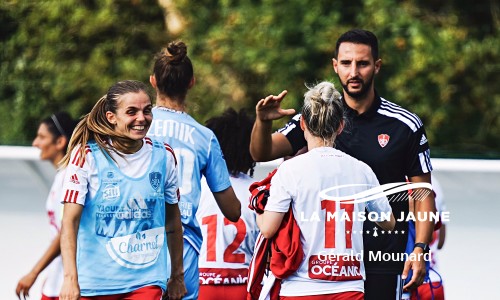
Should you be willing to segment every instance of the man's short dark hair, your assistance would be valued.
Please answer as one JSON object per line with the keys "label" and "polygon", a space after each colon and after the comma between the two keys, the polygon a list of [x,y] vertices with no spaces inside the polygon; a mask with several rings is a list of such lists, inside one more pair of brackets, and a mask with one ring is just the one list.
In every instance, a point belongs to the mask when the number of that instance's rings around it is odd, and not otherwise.
{"label": "man's short dark hair", "polygon": [[341,43],[350,42],[348,43],[362,44],[370,46],[372,55],[375,61],[378,60],[378,42],[377,38],[374,33],[366,30],[360,29],[354,29],[346,32],[340,36],[336,43],[335,58],[338,58],[338,54],[339,48]]}

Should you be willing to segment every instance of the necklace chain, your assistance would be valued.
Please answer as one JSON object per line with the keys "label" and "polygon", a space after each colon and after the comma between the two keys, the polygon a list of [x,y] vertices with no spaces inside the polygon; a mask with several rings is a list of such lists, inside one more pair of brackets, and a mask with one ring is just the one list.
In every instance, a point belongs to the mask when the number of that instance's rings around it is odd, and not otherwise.
{"label": "necklace chain", "polygon": [[161,110],[167,111],[179,114],[186,114],[186,112],[182,111],[180,111],[170,108],[162,106],[157,106],[155,107]]}

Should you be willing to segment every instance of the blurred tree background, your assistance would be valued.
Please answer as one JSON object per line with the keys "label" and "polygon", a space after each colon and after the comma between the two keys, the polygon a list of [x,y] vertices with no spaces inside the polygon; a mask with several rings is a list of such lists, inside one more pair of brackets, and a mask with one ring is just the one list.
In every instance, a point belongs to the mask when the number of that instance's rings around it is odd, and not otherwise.
{"label": "blurred tree background", "polygon": [[494,0],[327,0],[44,0],[4,0],[0,4],[0,144],[28,145],[34,137],[39,120],[58,110],[67,110],[76,118],[87,112],[112,83],[124,79],[135,79],[147,82],[151,71],[153,55],[171,40],[181,39],[188,44],[188,53],[193,61],[197,83],[188,96],[190,113],[201,122],[229,107],[254,109],[255,103],[264,96],[287,89],[289,93],[283,105],[299,109],[306,84],[330,79],[340,87],[331,65],[336,40],[340,34],[352,28],[365,28],[378,34],[383,67],[376,80],[377,89],[382,96],[411,110],[420,116],[426,126],[434,157],[500,157],[500,4]]}

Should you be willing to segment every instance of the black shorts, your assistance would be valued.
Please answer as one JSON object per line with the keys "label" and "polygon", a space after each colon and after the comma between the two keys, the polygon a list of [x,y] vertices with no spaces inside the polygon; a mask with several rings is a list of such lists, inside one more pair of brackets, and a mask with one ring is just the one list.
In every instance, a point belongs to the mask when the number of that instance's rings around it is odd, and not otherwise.
{"label": "black shorts", "polygon": [[385,274],[367,274],[366,279],[364,283],[365,293],[365,300],[400,300],[402,295],[403,281],[401,278],[401,275]]}

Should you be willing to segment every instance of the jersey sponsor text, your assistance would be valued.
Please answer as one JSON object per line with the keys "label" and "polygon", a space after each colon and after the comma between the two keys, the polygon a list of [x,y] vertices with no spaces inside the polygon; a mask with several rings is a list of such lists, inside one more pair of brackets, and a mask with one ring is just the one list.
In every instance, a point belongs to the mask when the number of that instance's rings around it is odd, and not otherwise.
{"label": "jersey sponsor text", "polygon": [[333,255],[313,255],[309,257],[308,266],[309,271],[308,272],[310,278],[323,280],[334,281],[360,280],[363,279],[361,271],[361,264],[357,257],[347,255],[343,256]]}
{"label": "jersey sponsor text", "polygon": [[242,268],[238,269],[220,268],[199,268],[199,279],[201,285],[225,285],[246,284],[248,280],[248,269]]}

